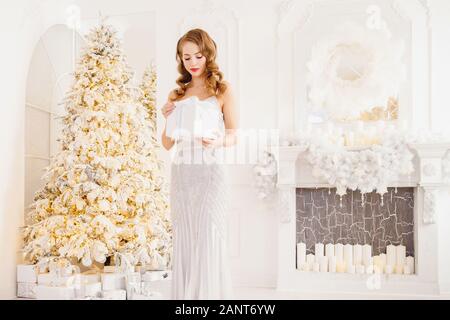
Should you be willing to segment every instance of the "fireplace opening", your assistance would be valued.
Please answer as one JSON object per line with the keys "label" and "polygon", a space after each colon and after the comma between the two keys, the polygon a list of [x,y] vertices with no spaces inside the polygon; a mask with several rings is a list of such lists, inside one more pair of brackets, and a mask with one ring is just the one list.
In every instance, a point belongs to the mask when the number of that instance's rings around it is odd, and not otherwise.
{"label": "fireplace opening", "polygon": [[346,195],[342,197],[336,194],[336,188],[297,188],[296,193],[296,227],[297,255],[296,268],[302,271],[318,271],[360,273],[387,273],[414,274],[414,188],[388,188],[388,192],[382,197],[375,192],[363,195],[358,191],[348,190]]}

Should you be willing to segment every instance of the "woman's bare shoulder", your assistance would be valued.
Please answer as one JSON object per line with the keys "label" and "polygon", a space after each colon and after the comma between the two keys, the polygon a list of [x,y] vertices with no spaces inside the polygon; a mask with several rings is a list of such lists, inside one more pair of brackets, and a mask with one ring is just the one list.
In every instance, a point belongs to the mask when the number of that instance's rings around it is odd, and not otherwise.
{"label": "woman's bare shoulder", "polygon": [[228,81],[224,81],[225,86],[226,84],[226,89],[222,94],[222,99],[225,101],[229,101],[234,99],[234,89],[232,84]]}

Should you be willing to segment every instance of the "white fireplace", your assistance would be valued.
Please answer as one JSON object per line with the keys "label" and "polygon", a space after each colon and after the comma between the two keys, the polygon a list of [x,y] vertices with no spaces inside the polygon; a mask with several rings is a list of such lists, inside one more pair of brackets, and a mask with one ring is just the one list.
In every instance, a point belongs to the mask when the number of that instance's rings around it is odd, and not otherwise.
{"label": "white fireplace", "polygon": [[418,294],[438,294],[440,290],[439,267],[438,253],[440,244],[438,240],[438,231],[439,215],[448,214],[448,209],[443,206],[448,195],[448,191],[442,171],[442,159],[450,148],[450,144],[417,144],[410,147],[415,153],[414,165],[415,169],[413,174],[409,176],[404,176],[391,183],[390,187],[404,188],[402,187],[414,188],[414,245],[415,271],[413,275],[393,274],[379,274],[322,273],[301,271],[296,268],[297,220],[296,199],[297,189],[332,188],[328,183],[312,176],[312,167],[306,160],[300,146],[280,147],[278,151],[278,185],[280,197],[280,203],[278,229],[278,255],[277,290],[284,291],[317,292],[381,293]]}

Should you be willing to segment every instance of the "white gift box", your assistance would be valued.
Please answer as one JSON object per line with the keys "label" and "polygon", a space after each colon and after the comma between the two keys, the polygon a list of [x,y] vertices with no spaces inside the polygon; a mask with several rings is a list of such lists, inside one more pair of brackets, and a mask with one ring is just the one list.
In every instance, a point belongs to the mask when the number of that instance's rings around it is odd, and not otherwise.
{"label": "white gift box", "polygon": [[162,299],[166,299],[170,300],[171,298],[171,292],[172,280],[170,279],[165,279],[163,280],[158,280],[146,282],[142,282],[141,291],[142,294],[147,295],[151,293],[152,292],[157,292],[161,293],[162,297]]}
{"label": "white gift box", "polygon": [[37,283],[37,279],[38,271],[36,265],[32,265],[20,264],[21,265],[17,265],[17,282],[20,283]]}
{"label": "white gift box", "polygon": [[[119,273],[123,271],[123,269],[119,266],[104,266],[103,271],[103,273]],[[128,271],[135,272],[135,266],[129,267],[130,270]]]}
{"label": "white gift box", "polygon": [[39,300],[71,300],[75,298],[75,289],[73,286],[65,287],[58,287],[42,285],[37,285],[36,290],[36,298]]}
{"label": "white gift box", "polygon": [[133,272],[131,273],[127,273],[126,275],[126,279],[127,283],[140,282],[141,282],[141,276],[140,272]]}
{"label": "white gift box", "polygon": [[64,276],[58,277],[56,274],[52,273],[48,273],[44,274],[39,274],[38,277],[38,284],[40,285],[53,286],[70,286],[75,285],[80,283],[80,275]]}
{"label": "white gift box", "polygon": [[163,299],[163,295],[161,293],[157,292],[150,292],[149,295],[138,294],[134,294],[130,299],[131,300],[161,300]]}
{"label": "white gift box", "polygon": [[101,273],[102,290],[108,291],[106,290],[125,290],[126,288],[126,278],[125,274],[121,273]]}
{"label": "white gift box", "polygon": [[189,138],[193,135],[196,137],[205,137],[212,138],[216,137],[221,128],[220,126],[221,112],[218,107],[211,105],[199,100],[197,97],[194,96],[174,103],[177,106],[167,119],[166,135],[174,139]]}
{"label": "white gift box", "polygon": [[102,298],[110,300],[126,300],[126,291],[124,290],[105,290],[103,291],[102,292]]}
{"label": "white gift box", "polygon": [[96,282],[98,283],[92,283],[82,284],[81,287],[81,296],[84,297],[97,297],[101,295],[102,289],[102,283],[100,282]]}
{"label": "white gift box", "polygon": [[103,271],[103,273],[114,273],[116,270],[117,269],[116,266],[104,266]]}
{"label": "white gift box", "polygon": [[140,294],[141,292],[141,276],[140,272],[135,272],[127,274],[126,275],[126,287],[127,295],[128,299],[132,299],[130,298],[135,294]]}
{"label": "white gift box", "polygon": [[161,280],[165,279],[170,280],[172,275],[171,271],[147,271],[143,274],[142,279],[142,281],[145,282]]}
{"label": "white gift box", "polygon": [[36,299],[36,288],[37,284],[35,283],[17,283],[17,297],[23,298]]}
{"label": "white gift box", "polygon": [[81,283],[84,284],[94,284],[100,282],[101,282],[101,278],[100,273],[94,273],[96,274],[90,273],[85,273],[81,274]]}
{"label": "white gift box", "polygon": [[146,264],[148,265],[141,265],[135,266],[135,271],[140,273],[143,274],[148,271],[156,271],[160,272],[161,271],[166,271],[166,272],[168,271],[164,269],[166,268],[164,267],[159,268],[159,267],[152,264],[153,265]]}
{"label": "white gift box", "polygon": [[52,271],[51,267],[50,269],[50,273],[53,273],[59,272],[62,277],[68,277],[74,274],[74,266],[69,266],[65,267],[56,268]]}

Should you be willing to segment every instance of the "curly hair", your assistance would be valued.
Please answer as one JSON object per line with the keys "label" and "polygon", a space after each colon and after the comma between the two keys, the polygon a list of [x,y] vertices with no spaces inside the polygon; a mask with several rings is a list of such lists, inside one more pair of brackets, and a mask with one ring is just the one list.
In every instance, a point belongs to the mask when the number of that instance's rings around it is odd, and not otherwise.
{"label": "curly hair", "polygon": [[192,79],[191,75],[184,66],[182,56],[182,47],[185,42],[191,42],[196,44],[199,48],[202,55],[206,57],[206,87],[209,94],[218,96],[226,92],[227,86],[223,79],[223,74],[220,70],[215,60],[217,55],[217,46],[215,42],[206,31],[197,28],[189,31],[181,37],[178,41],[176,49],[176,59],[178,63],[178,72],[180,73],[180,77],[176,81],[179,87],[173,90],[171,94],[171,101],[176,100],[184,96],[188,85]]}

